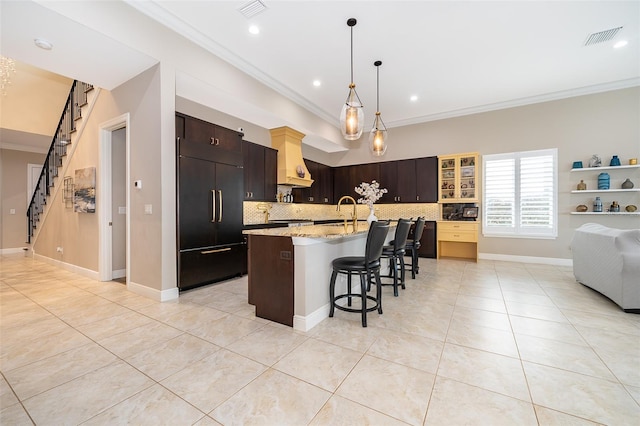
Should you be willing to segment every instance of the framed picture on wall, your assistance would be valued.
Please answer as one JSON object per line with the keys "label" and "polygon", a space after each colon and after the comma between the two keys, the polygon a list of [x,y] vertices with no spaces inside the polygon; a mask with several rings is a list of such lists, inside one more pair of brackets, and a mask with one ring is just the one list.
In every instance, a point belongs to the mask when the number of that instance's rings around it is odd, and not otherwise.
{"label": "framed picture on wall", "polygon": [[74,212],[85,213],[95,213],[96,203],[95,198],[96,176],[96,167],[87,167],[87,168],[75,170],[74,195]]}

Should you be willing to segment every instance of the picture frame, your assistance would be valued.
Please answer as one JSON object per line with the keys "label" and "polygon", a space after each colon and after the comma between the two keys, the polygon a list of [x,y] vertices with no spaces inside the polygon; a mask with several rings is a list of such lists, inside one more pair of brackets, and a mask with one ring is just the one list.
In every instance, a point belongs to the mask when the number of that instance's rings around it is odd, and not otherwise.
{"label": "picture frame", "polygon": [[463,210],[463,218],[472,218],[474,219],[478,217],[478,207],[464,207]]}

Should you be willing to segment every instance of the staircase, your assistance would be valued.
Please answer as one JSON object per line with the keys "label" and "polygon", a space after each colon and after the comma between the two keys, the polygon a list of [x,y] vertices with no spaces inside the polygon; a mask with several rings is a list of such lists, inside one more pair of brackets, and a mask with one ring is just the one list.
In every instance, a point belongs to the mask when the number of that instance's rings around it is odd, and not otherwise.
{"label": "staircase", "polygon": [[67,155],[67,151],[71,144],[72,136],[76,131],[78,121],[82,119],[82,108],[87,105],[88,93],[93,90],[93,86],[76,80],[73,83],[57,128],[50,146],[40,175],[27,211],[27,243],[31,243],[46,206],[48,200],[58,180],[59,170],[63,165],[63,160]]}

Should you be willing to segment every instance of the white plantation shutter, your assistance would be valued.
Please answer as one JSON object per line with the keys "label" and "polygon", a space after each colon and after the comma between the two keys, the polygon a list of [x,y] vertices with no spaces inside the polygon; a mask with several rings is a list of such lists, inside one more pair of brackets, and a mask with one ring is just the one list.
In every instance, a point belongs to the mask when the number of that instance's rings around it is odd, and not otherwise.
{"label": "white plantation shutter", "polygon": [[544,150],[483,156],[484,183],[483,202],[484,206],[483,225],[483,236],[505,236],[551,238],[557,236],[557,149]]}

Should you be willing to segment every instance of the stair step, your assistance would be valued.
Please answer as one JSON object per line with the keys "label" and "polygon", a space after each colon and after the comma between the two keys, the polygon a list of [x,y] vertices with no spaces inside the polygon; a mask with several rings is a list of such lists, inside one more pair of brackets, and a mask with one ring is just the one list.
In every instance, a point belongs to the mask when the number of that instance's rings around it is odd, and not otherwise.
{"label": "stair step", "polygon": [[81,104],[76,105],[80,108],[89,104],[88,103],[87,101],[86,101]]}

